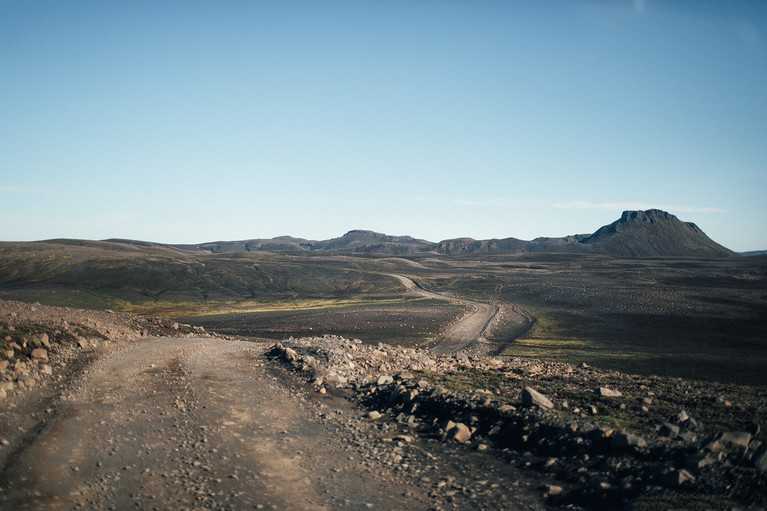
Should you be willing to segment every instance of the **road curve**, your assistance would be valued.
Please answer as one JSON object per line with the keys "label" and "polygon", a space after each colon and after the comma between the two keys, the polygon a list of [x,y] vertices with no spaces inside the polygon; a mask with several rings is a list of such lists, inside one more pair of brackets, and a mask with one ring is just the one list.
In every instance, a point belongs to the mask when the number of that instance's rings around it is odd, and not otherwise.
{"label": "road curve", "polygon": [[473,312],[462,319],[428,346],[431,351],[444,354],[453,353],[466,349],[478,341],[487,326],[497,313],[499,309],[496,305],[450,296],[426,290],[420,287],[411,279],[405,276],[397,274],[390,274],[390,276],[397,278],[406,288],[410,292],[416,293],[425,297],[446,300],[466,305],[473,308]]}

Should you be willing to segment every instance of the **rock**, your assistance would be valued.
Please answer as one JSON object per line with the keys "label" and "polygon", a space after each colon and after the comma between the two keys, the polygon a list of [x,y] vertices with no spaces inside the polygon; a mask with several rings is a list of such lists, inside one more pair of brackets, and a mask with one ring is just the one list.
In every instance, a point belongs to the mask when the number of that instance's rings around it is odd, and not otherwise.
{"label": "rock", "polygon": [[299,357],[298,353],[294,350],[290,348],[284,348],[284,357],[287,361],[294,362],[292,361],[297,361]]}
{"label": "rock", "polygon": [[522,399],[523,405],[527,407],[536,406],[547,409],[553,409],[554,405],[548,398],[534,389],[530,387],[525,387],[522,394]]}
{"label": "rock", "polygon": [[468,357],[465,353],[460,352],[454,355],[455,360],[463,365],[468,366],[470,365],[470,361]]}
{"label": "rock", "polygon": [[543,487],[545,493],[550,496],[554,496],[562,494],[564,490],[561,486],[553,485],[547,485]]}
{"label": "rock", "polygon": [[379,412],[374,410],[369,412],[368,411],[367,417],[373,420],[381,419],[380,418],[384,416]]}
{"label": "rock", "polygon": [[678,437],[688,442],[693,442],[697,440],[697,435],[691,432],[687,431],[683,431],[678,434]]}
{"label": "rock", "polygon": [[686,421],[689,417],[689,416],[686,411],[682,410],[676,415],[677,422],[682,423]]}
{"label": "rock", "polygon": [[756,468],[763,472],[767,472],[767,444],[762,444],[756,451],[752,458],[752,461]]}
{"label": "rock", "polygon": [[47,333],[42,333],[37,336],[41,343],[45,348],[50,348],[51,346],[49,341],[49,337]]}
{"label": "rock", "polygon": [[620,432],[613,435],[610,442],[612,450],[621,450],[635,447],[640,448],[647,446],[646,440],[640,436],[630,433],[624,432]]}
{"label": "rock", "polygon": [[0,360],[0,372],[4,371],[8,368],[9,364],[9,361],[7,360]]}
{"label": "rock", "polygon": [[6,398],[7,396],[7,394],[5,390],[1,388],[0,389],[0,400],[2,400]]}
{"label": "rock", "polygon": [[619,391],[614,390],[604,387],[599,387],[598,391],[597,389],[597,394],[602,397],[622,397],[622,393]]}
{"label": "rock", "polygon": [[706,445],[707,448],[713,452],[718,452],[744,454],[747,450],[752,437],[751,433],[740,431],[736,432],[725,432],[720,434]]}
{"label": "rock", "polygon": [[683,426],[689,430],[694,431],[701,431],[703,428],[703,424],[699,421],[691,417],[689,418],[683,422]]}
{"label": "rock", "polygon": [[676,438],[679,434],[680,430],[679,426],[672,424],[668,423],[664,423],[659,429],[659,435],[670,438]]}
{"label": "rock", "polygon": [[31,357],[35,360],[42,361],[47,361],[48,359],[48,355],[47,351],[43,348],[35,348],[37,349],[33,349],[31,353]]}
{"label": "rock", "polygon": [[666,486],[674,488],[681,486],[688,481],[692,482],[696,479],[691,473],[684,469],[679,470],[674,470],[670,471],[663,477],[662,482]]}
{"label": "rock", "polygon": [[44,364],[42,367],[42,373],[46,375],[51,375],[53,374],[53,370],[51,366],[47,364]]}
{"label": "rock", "polygon": [[410,435],[406,435],[402,434],[404,435],[397,435],[392,438],[393,441],[400,441],[406,443],[412,443],[413,439]]}
{"label": "rock", "polygon": [[472,435],[471,430],[467,426],[462,423],[452,423],[452,427],[450,427],[446,430],[446,434],[447,438],[452,439],[460,443],[465,443],[469,441]]}
{"label": "rock", "polygon": [[716,454],[710,453],[701,453],[690,456],[685,460],[685,466],[690,469],[695,470],[699,470],[706,466],[711,465],[720,461],[725,457],[720,453]]}
{"label": "rock", "polygon": [[393,383],[393,377],[392,377],[388,375],[383,375],[379,377],[377,381],[377,385],[381,386],[386,385]]}

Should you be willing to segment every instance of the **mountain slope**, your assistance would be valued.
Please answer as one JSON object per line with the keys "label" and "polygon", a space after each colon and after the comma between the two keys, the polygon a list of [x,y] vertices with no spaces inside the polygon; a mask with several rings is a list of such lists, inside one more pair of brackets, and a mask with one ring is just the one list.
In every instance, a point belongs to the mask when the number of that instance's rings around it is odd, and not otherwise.
{"label": "mountain slope", "polygon": [[627,257],[652,257],[657,256],[680,257],[728,257],[736,254],[713,241],[694,223],[682,222],[676,216],[657,209],[645,211],[625,211],[619,220],[601,228],[591,235],[580,241],[581,244],[592,247],[594,252]]}

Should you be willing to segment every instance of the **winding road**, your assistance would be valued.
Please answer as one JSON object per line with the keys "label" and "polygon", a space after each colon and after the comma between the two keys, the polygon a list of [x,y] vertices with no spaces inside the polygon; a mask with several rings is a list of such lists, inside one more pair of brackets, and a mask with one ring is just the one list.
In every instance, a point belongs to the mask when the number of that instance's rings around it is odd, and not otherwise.
{"label": "winding road", "polygon": [[411,278],[398,274],[390,274],[390,276],[397,278],[406,288],[410,292],[418,294],[425,297],[451,301],[472,307],[474,311],[462,319],[428,346],[432,352],[444,354],[454,353],[468,348],[477,342],[490,322],[499,311],[498,306],[492,304],[454,297],[426,290],[420,287]]}

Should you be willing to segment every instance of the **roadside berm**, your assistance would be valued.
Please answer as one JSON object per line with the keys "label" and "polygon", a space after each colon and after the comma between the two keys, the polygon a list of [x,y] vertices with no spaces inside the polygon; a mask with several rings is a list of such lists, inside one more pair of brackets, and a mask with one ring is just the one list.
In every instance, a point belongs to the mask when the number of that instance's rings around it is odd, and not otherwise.
{"label": "roadside berm", "polygon": [[463,354],[445,355],[382,344],[375,346],[330,335],[322,337],[294,339],[273,345],[267,355],[297,370],[317,391],[351,395],[375,415],[405,425],[413,434],[443,442],[464,444],[465,448],[486,452],[537,475],[540,487],[550,505],[603,509],[724,509],[744,507],[759,509],[767,504],[767,445],[763,444],[767,390],[659,377],[643,377],[593,369],[586,364],[573,365],[515,358],[479,358]]}

